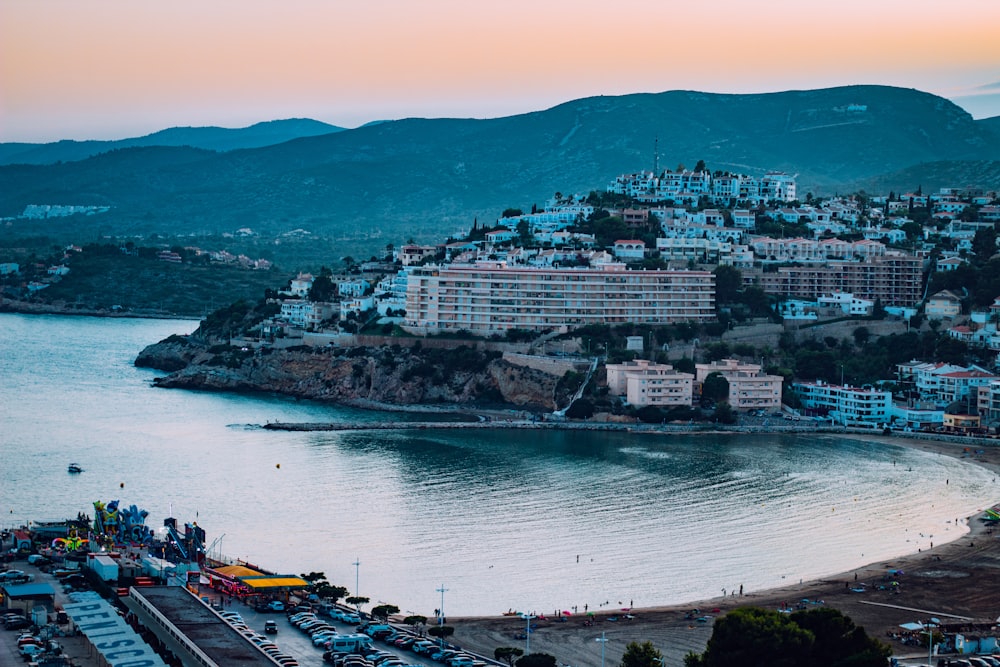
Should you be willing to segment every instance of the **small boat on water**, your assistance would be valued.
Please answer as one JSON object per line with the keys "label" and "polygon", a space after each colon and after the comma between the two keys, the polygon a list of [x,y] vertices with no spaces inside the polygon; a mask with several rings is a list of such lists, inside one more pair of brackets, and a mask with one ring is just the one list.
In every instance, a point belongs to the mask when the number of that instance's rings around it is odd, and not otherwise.
{"label": "small boat on water", "polygon": [[70,463],[68,466],[68,473],[79,473],[83,472],[83,468],[78,464],[74,463]]}

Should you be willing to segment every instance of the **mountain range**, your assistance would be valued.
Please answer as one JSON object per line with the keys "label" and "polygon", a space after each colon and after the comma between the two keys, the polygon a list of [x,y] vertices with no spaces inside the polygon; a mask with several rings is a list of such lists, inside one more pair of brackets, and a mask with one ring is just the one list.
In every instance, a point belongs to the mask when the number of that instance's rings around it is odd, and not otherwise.
{"label": "mountain range", "polygon": [[685,91],[584,98],[538,112],[492,119],[408,119],[375,123],[349,130],[308,120],[275,121],[237,130],[214,128],[175,128],[137,139],[109,142],[108,151],[80,158],[89,142],[63,142],[33,146],[0,144],[0,197],[0,216],[16,216],[29,204],[109,205],[112,210],[90,220],[116,233],[214,233],[248,227],[263,234],[277,234],[298,228],[329,237],[399,243],[408,239],[437,240],[478,220],[491,223],[506,208],[542,204],[557,191],[569,193],[603,189],[617,174],[705,162],[709,169],[761,175],[771,169],[798,174],[799,193],[820,195],[876,188],[880,191],[972,185],[1000,190],[1000,117],[977,121],[947,99],[916,90],[882,86],[852,86],[743,96]]}

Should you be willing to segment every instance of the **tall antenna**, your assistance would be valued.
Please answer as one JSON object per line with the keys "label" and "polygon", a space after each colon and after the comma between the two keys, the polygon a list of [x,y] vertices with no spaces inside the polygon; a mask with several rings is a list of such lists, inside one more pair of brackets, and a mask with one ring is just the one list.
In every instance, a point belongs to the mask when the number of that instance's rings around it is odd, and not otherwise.
{"label": "tall antenna", "polygon": [[653,172],[654,176],[659,175],[659,164],[658,141],[658,134],[654,141],[654,157]]}

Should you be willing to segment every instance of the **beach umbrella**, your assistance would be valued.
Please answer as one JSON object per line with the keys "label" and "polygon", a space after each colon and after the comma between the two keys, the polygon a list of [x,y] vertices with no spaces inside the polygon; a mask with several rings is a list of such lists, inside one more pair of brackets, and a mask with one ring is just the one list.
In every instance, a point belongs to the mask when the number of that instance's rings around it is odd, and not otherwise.
{"label": "beach umbrella", "polygon": [[566,610],[563,610],[562,613],[565,616],[570,616],[572,615],[570,611]]}

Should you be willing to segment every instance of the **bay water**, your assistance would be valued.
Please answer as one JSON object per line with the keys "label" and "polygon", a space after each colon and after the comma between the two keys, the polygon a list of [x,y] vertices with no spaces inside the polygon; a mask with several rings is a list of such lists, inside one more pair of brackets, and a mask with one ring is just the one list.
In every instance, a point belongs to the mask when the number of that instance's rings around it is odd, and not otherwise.
{"label": "bay water", "polygon": [[[167,515],[205,528],[213,554],[243,559],[281,573],[325,572],[330,581],[368,598],[429,617],[443,602],[446,615],[492,615],[511,610],[543,612],[656,605],[705,599],[743,588],[749,592],[843,572],[959,538],[966,531],[964,518],[1000,500],[1000,487],[992,474],[967,461],[894,446],[824,435],[665,435],[564,431],[484,430],[407,430],[405,414],[357,410],[263,394],[241,395],[152,388],[157,373],[131,364],[146,344],[195,329],[194,321],[0,315],[0,525],[93,515],[92,502],[116,500],[149,510],[148,525],[158,529]],[[396,429],[334,432],[271,432],[256,427],[274,421],[399,421]],[[68,475],[69,462],[79,463],[86,472]]]}

